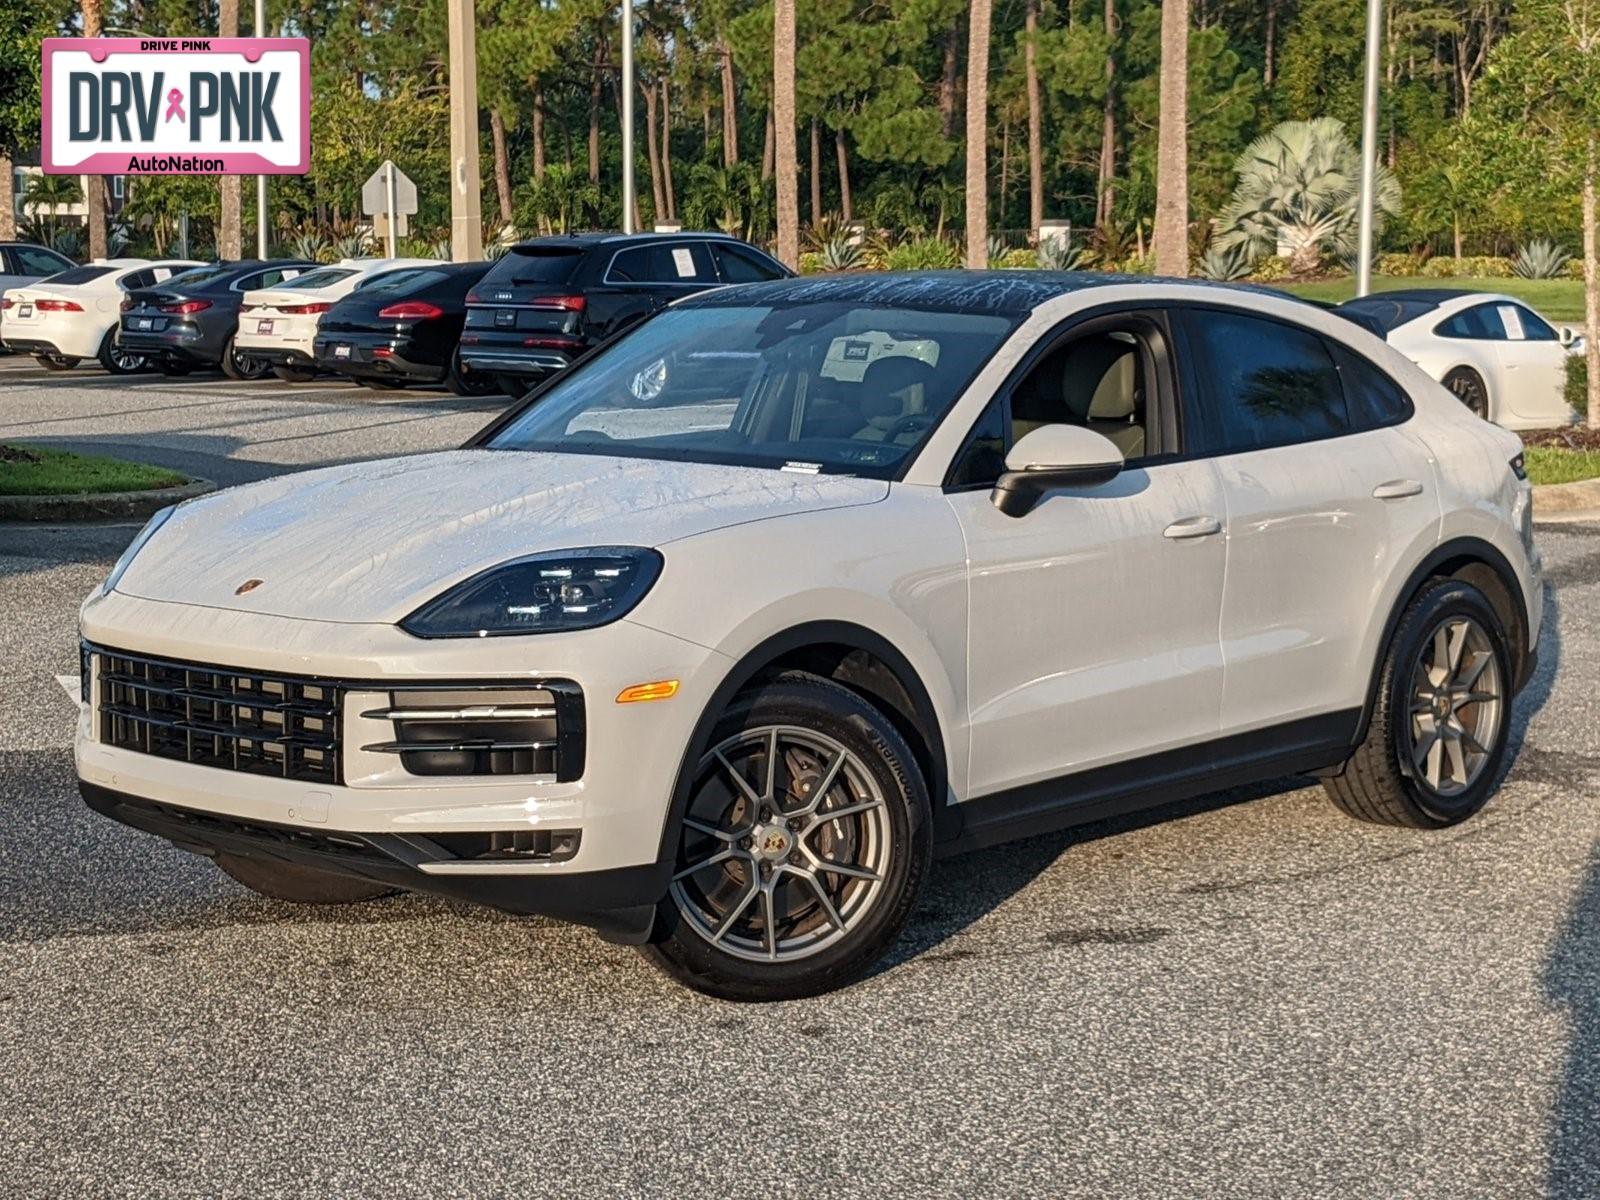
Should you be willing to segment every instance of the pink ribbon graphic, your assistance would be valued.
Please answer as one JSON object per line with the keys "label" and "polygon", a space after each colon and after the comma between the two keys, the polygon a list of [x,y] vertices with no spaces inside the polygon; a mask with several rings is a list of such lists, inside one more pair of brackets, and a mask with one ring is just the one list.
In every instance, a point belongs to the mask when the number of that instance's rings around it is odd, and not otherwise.
{"label": "pink ribbon graphic", "polygon": [[173,87],[168,96],[169,105],[163,122],[169,122],[175,117],[181,121],[186,120],[186,116],[182,106],[183,94],[181,90]]}

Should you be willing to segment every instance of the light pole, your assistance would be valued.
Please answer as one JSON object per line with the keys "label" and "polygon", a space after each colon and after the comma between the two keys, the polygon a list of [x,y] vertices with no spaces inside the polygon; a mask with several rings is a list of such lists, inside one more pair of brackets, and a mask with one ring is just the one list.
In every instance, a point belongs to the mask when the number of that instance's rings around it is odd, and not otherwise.
{"label": "light pole", "polygon": [[[268,180],[266,175],[258,175],[256,183],[257,218],[257,258],[264,259],[268,258]],[[254,19],[255,36],[259,38],[267,37],[265,17],[265,0],[255,0]]]}
{"label": "light pole", "polygon": [[621,61],[622,83],[621,101],[622,145],[622,232],[629,234],[637,232],[634,221],[635,192],[634,169],[634,91],[635,85],[633,0],[622,0]]}
{"label": "light pole", "polygon": [[456,261],[477,261],[483,258],[479,159],[474,0],[447,0],[449,52],[448,84],[450,97],[451,227],[452,258]]}
{"label": "light pole", "polygon": [[1382,27],[1382,0],[1367,0],[1366,48],[1358,221],[1357,297],[1370,294],[1373,254],[1377,152],[1378,98]]}

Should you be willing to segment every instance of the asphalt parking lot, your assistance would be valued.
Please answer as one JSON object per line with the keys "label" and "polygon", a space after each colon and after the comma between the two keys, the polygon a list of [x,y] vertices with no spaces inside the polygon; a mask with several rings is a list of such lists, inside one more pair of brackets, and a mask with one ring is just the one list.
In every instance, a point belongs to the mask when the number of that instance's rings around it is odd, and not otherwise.
{"label": "asphalt parking lot", "polygon": [[[307,910],[257,899],[203,861],[88,813],[76,795],[69,744],[77,706],[55,676],[76,673],[75,608],[134,531],[121,527],[0,527],[0,1136],[6,1196],[541,1195],[1561,1196],[1600,1196],[1600,751],[1600,526],[1540,527],[1550,580],[1540,672],[1516,704],[1515,758],[1499,795],[1478,819],[1441,834],[1390,831],[1346,820],[1305,780],[1209,797],[1139,818],[1002,847],[941,864],[902,944],[882,971],[852,989],[813,1001],[755,1008],[718,1003],[679,989],[632,954],[577,930],[409,896],[354,909]],[[504,402],[465,401],[438,391],[368,392],[351,387],[52,374],[0,358],[0,436],[144,458],[232,484],[315,464],[454,446]]]}

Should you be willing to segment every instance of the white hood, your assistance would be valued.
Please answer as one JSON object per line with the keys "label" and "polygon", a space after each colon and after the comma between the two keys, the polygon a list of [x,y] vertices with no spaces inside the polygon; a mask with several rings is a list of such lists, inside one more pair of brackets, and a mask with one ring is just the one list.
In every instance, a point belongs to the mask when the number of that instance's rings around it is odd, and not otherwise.
{"label": "white hood", "polygon": [[[319,469],[227,490],[182,506],[141,550],[116,587],[120,593],[151,599],[325,621],[394,623],[453,583],[490,566],[534,552],[605,545],[661,546],[686,536],[773,516],[873,503],[888,495],[886,482],[748,468],[570,454],[462,450]],[[263,581],[241,596],[236,591],[247,579]]]}

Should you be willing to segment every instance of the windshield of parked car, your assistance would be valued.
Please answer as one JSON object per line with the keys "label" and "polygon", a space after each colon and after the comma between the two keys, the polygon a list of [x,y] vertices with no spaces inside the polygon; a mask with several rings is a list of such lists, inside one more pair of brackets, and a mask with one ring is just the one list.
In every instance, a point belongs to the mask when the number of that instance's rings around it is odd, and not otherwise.
{"label": "windshield of parked car", "polygon": [[489,441],[490,448],[587,453],[721,463],[893,478],[1017,322],[993,315],[823,302],[782,306],[671,308],[558,380]]}

